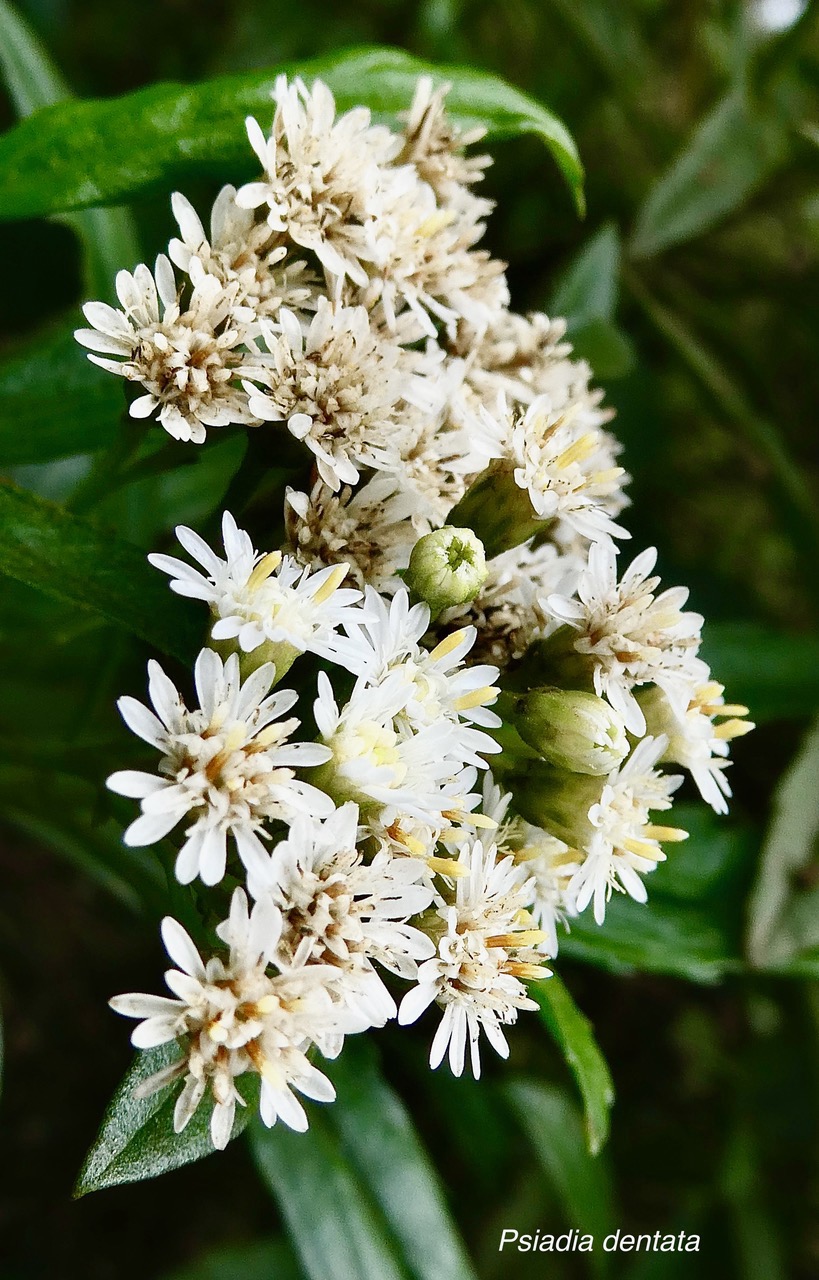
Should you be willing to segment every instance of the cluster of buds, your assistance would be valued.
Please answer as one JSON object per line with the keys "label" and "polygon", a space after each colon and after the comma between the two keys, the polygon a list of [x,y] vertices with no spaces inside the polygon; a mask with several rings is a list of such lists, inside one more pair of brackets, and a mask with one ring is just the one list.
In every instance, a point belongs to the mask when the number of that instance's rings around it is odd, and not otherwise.
{"label": "cluster of buds", "polygon": [[[100,364],[142,388],[130,411],[196,446],[231,425],[280,435],[291,474],[281,514],[250,503],[250,534],[225,512],[221,552],[186,527],[176,531],[187,560],[161,552],[149,557],[178,593],[208,606],[191,697],[151,663],[148,708],[130,697],[119,703],[125,723],[160,755],[156,771],[117,771],[108,786],[141,804],[124,840],[137,846],[175,840],[174,874],[182,884],[202,881],[202,948],[172,919],[163,925],[172,997],[118,996],[116,1011],[140,1020],[132,1040],[140,1049],[175,1041],[180,1055],[147,1089],[183,1079],[174,1117],[179,1130],[210,1094],[214,1145],[229,1141],[241,1074],[260,1074],[262,1120],[304,1128],[308,1118],[295,1093],[330,1101],[333,1088],[312,1060],[341,1053],[346,1036],[440,1010],[429,1061],[479,1073],[481,1036],[506,1057],[505,1028],[533,1004],[526,983],[548,977],[566,922],[588,908],[602,926],[613,889],[644,902],[647,876],[686,833],[664,821],[685,771],[718,813],[727,810],[729,741],[750,729],[745,708],[728,704],[699,653],[702,617],[685,609],[685,589],[660,590],[652,550],[618,570],[626,481],[601,395],[566,341],[563,321],[511,312],[503,266],[478,246],[491,205],[472,190],[489,161],[464,151],[480,134],[462,134],[445,113],[445,91],[423,77],[401,130],[375,126],[364,108],[339,117],[326,85],[277,82],[270,134],[249,120],[249,139],[263,169],[257,181],[219,193],[209,233],[184,197],[172,199],[180,233],[156,266],[119,274],[120,310],[89,302],[80,338]],[[204,924],[222,918],[210,940]]]}

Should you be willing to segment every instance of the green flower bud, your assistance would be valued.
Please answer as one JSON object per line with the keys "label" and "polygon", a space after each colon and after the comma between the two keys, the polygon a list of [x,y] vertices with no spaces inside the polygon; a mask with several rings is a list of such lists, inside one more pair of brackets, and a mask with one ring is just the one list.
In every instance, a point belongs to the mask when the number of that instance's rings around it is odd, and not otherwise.
{"label": "green flower bud", "polygon": [[477,595],[486,580],[487,572],[483,545],[470,528],[445,527],[421,537],[413,548],[404,580],[413,595],[427,602],[433,618],[447,608],[468,603]]}
{"label": "green flower bud", "polygon": [[512,468],[496,465],[483,472],[450,514],[451,521],[474,531],[482,541],[487,558],[491,558],[548,530],[550,522],[536,517],[527,490],[519,487],[515,482]]}
{"label": "green flower bud", "polygon": [[589,809],[600,800],[606,779],[557,769],[544,764],[532,763],[528,768],[504,776],[504,783],[513,793],[515,808],[526,820],[562,840],[572,848],[586,847],[594,833],[588,817]]}
{"label": "green flower bud", "polygon": [[533,689],[516,699],[510,716],[522,738],[548,762],[558,768],[593,776],[606,776],[619,766],[629,752],[629,743],[622,717],[605,702],[594,694],[572,690],[544,687]]}

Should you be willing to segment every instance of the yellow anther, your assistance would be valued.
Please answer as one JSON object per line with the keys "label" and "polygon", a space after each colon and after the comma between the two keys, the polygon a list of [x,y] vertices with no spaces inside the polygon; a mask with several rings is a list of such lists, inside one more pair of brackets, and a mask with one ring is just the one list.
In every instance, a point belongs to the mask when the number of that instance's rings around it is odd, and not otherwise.
{"label": "yellow anther", "polygon": [[714,731],[714,736],[719,739],[728,741],[743,736],[752,731],[755,727],[754,723],[746,720],[736,719],[732,719],[715,726]]}
{"label": "yellow anther", "polygon": [[447,656],[457,648],[464,639],[467,633],[466,629],[463,628],[451,633],[438,643],[429,655],[430,661],[437,661],[442,658]]}
{"label": "yellow anther", "polygon": [[545,941],[547,936],[541,929],[530,929],[504,934],[493,935],[485,939],[488,947],[496,947],[511,948],[527,946],[535,946]]}
{"label": "yellow anther", "polygon": [[665,860],[665,855],[659,847],[650,843],[636,839],[628,838],[623,841],[623,846],[630,852],[642,858],[655,862]]}
{"label": "yellow anther", "polygon": [[283,559],[281,551],[274,551],[264,556],[254,568],[248,579],[247,588],[251,591],[257,590],[279,567]]}
{"label": "yellow anther", "polygon": [[513,961],[504,965],[504,971],[514,976],[525,979],[534,980],[539,980],[548,976],[549,971],[540,965],[522,962]]}
{"label": "yellow anther", "polygon": [[470,813],[464,817],[471,825],[478,829],[493,830],[497,830],[498,822],[487,815]]}
{"label": "yellow anther", "polygon": [[435,856],[431,856],[427,860],[428,865],[433,872],[451,878],[461,878],[470,874],[469,868],[454,859],[443,858]]}
{"label": "yellow anther", "polygon": [[332,571],[327,577],[313,597],[313,602],[317,604],[321,604],[330,598],[338,588],[343,580],[347,573],[347,565],[341,564],[334,567]]}
{"label": "yellow anther", "polygon": [[500,688],[493,686],[485,686],[461,697],[455,701],[454,706],[457,711],[462,712],[483,705],[497,697],[500,692]]}
{"label": "yellow anther", "polygon": [[649,839],[668,842],[680,842],[689,838],[689,833],[682,829],[665,826],[650,824],[644,827],[644,832]]}
{"label": "yellow anther", "polygon": [[746,717],[749,713],[749,708],[741,704],[726,704],[721,706],[716,707],[713,714],[722,716],[741,717]]}
{"label": "yellow anther", "polygon": [[589,432],[580,437],[558,455],[553,464],[558,468],[562,469],[590,455],[598,447],[598,439],[595,433]]}

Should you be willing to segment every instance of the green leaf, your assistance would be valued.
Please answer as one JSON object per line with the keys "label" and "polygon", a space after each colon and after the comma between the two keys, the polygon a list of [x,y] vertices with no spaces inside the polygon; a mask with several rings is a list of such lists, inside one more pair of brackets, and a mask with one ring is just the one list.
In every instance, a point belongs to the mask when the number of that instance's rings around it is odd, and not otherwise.
{"label": "green leaf", "polygon": [[40,463],[108,448],[116,439],[125,405],[122,387],[117,380],[90,362],[72,336],[78,321],[76,316],[60,323],[39,334],[0,366],[0,467]]}
{"label": "green leaf", "polygon": [[614,1100],[614,1087],[607,1064],[596,1042],[591,1023],[579,1009],[562,981],[556,975],[541,983],[530,984],[529,993],[539,1004],[543,1020],[560,1048],[579,1088],[584,1105],[586,1142],[591,1155],[597,1155],[607,1140],[609,1129],[609,1112]]}
{"label": "green leaf", "polygon": [[818,720],[806,737],[795,760],[781,781],[774,798],[771,823],[763,850],[759,875],[749,906],[748,954],[753,964],[761,968],[819,973],[819,860],[819,724]]}
{"label": "green leaf", "polygon": [[163,652],[188,661],[200,641],[203,628],[194,611],[169,591],[160,574],[150,568],[142,552],[90,523],[73,516],[56,505],[2,481],[0,485],[0,572],[50,594],[96,613],[145,640]]}
{"label": "green leaf", "polygon": [[571,188],[578,207],[582,207],[582,169],[573,140],[563,124],[546,107],[496,77],[472,69],[432,65],[393,48],[364,48],[310,61],[286,64],[270,72],[221,77],[193,86],[163,83],[115,99],[66,103],[40,112],[0,138],[0,217],[8,219],[36,216],[120,201],[150,187],[168,186],[198,173],[238,179],[253,172],[254,158],[246,139],[243,121],[247,113],[259,113],[265,125],[273,112],[269,94],[277,73],[323,78],[335,93],[340,111],[361,103],[370,106],[379,118],[395,122],[396,114],[409,106],[417,77],[425,72],[452,84],[448,107],[456,121],[463,126],[485,125],[492,139],[534,134],[546,144]]}
{"label": "green leaf", "polygon": [[819,637],[815,634],[790,634],[753,623],[731,623],[709,622],[703,633],[703,656],[712,668],[715,678],[725,685],[728,701],[748,704],[752,719],[757,722],[779,718],[808,718],[819,708]]}
{"label": "green leaf", "polygon": [[630,338],[611,322],[600,319],[592,319],[578,326],[569,326],[568,336],[571,341],[575,358],[585,359],[592,368],[595,379],[605,381],[624,377],[633,370],[636,364],[636,355]]}
{"label": "green leaf", "polygon": [[379,1208],[402,1251],[407,1270],[418,1280],[475,1280],[475,1275],[448,1210],[441,1183],[401,1100],[381,1076],[369,1045],[351,1041],[329,1071],[338,1090],[337,1104],[328,1112],[328,1120],[339,1132],[344,1152]]}
{"label": "green leaf", "polygon": [[280,1240],[260,1240],[232,1246],[208,1253],[189,1265],[164,1276],[161,1280],[301,1280],[302,1274],[287,1244]]}
{"label": "green leaf", "polygon": [[737,210],[782,165],[787,149],[787,132],[783,125],[742,93],[732,92],[718,103],[700,124],[681,154],[655,184],[638,213],[630,248],[635,257],[649,257],[706,231]]}
{"label": "green leaf", "polygon": [[[567,1222],[582,1234],[592,1234],[599,1243],[614,1228],[616,1216],[608,1167],[602,1157],[592,1157],[586,1149],[581,1118],[577,1108],[558,1088],[531,1080],[514,1080],[504,1086],[504,1092],[561,1202]],[[605,1271],[607,1260],[605,1253],[595,1251],[589,1256],[599,1274]]]}
{"label": "green leaf", "polygon": [[311,1111],[311,1127],[307,1133],[295,1133],[280,1124],[269,1130],[257,1119],[250,1128],[251,1148],[261,1175],[277,1200],[308,1280],[406,1280],[406,1275],[397,1258],[397,1250],[383,1222],[359,1182],[325,1116]]}
{"label": "green leaf", "polygon": [[[179,1047],[173,1043],[138,1053],[113,1097],[104,1117],[100,1130],[80,1173],[74,1193],[76,1198],[105,1188],[148,1179],[202,1158],[214,1152],[209,1130],[213,1105],[211,1095],[206,1095],[183,1132],[177,1135],[173,1129],[173,1110],[182,1085],[181,1080],[146,1098],[134,1098],[134,1091],[140,1083],[179,1058]],[[258,1076],[248,1074],[237,1079],[237,1085],[248,1106],[237,1108],[232,1138],[242,1132],[256,1108],[258,1095]]]}
{"label": "green leaf", "polygon": [[[40,109],[59,104],[72,97],[71,91],[36,35],[6,0],[0,0],[0,68],[14,106],[21,117],[27,117]],[[83,244],[85,257],[85,283],[87,291],[98,298],[112,295],[114,274],[119,267],[134,265],[139,256],[135,227],[129,211],[125,209],[91,209],[62,219],[74,229]]]}
{"label": "green leaf", "polygon": [[617,304],[621,255],[620,237],[614,223],[606,223],[587,242],[572,262],[558,284],[550,303],[550,314],[567,317],[571,325],[581,326],[591,320],[613,320]]}

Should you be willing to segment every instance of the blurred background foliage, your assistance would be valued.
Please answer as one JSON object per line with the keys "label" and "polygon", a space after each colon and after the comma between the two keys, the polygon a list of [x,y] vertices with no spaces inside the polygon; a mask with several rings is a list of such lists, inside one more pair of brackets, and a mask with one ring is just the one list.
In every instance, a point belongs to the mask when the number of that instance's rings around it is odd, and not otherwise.
{"label": "blurred background foliage", "polygon": [[[379,1034],[382,1078],[365,1052],[339,1064],[339,1103],[305,1140],[282,1135],[275,1161],[256,1142],[255,1158],[279,1205],[268,1199],[245,1144],[167,1177],[71,1203],[70,1188],[102,1108],[129,1060],[125,1034],[104,1008],[111,991],[150,987],[162,964],[152,922],[167,900],[164,878],[150,857],[120,847],[121,811],[99,782],[128,749],[112,707],[116,693],[141,687],[145,651],[116,629],[9,578],[0,582],[0,797],[5,815],[0,906],[0,998],[6,1022],[5,1094],[0,1102],[0,1263],[3,1279],[287,1280],[325,1275],[321,1241],[338,1250],[333,1278],[514,1276],[807,1280],[819,1274],[819,739],[808,728],[819,704],[819,605],[816,416],[819,393],[819,13],[799,0],[334,0],[279,6],[259,0],[146,0],[139,6],[96,0],[27,0],[18,7],[60,70],[29,77],[2,0],[0,126],[64,96],[108,96],[168,78],[189,81],[373,42],[494,71],[557,111],[574,135],[587,171],[587,216],[582,222],[544,149],[533,139],[498,144],[486,187],[498,202],[488,241],[508,265],[515,306],[567,314],[576,349],[592,362],[616,412],[635,504],[627,516],[637,546],[657,543],[664,580],[691,584],[693,605],[708,616],[707,653],[732,700],[748,701],[759,731],[736,745],[734,815],[719,825],[695,806],[684,814],[693,839],[652,877],[650,907],[617,901],[603,931],[578,925],[561,950],[560,974],[594,1025],[617,1091],[610,1142],[598,1158],[586,1154],[571,1080],[542,1022],[525,1018],[514,1032],[511,1064],[492,1064],[480,1086],[426,1071],[422,1038]],[[110,292],[113,267],[153,256],[172,234],[168,192],[160,191],[101,221],[98,211],[4,224],[0,238],[0,464],[14,481],[147,548],[179,521],[204,523],[221,501],[245,449],[237,433],[191,456],[155,437],[135,461],[117,455],[122,391],[88,365],[69,337],[81,299]],[[608,1230],[700,1232],[700,1254],[631,1256],[498,1254],[500,1228]],[[388,1134],[369,1131],[367,1106],[377,1094],[392,1119]],[[306,1140],[325,1175],[323,1185],[308,1185],[298,1143]],[[451,1231],[430,1160],[475,1269]],[[201,208],[214,191],[206,181],[186,185]],[[395,1210],[402,1202],[420,1206],[413,1228]]]}

